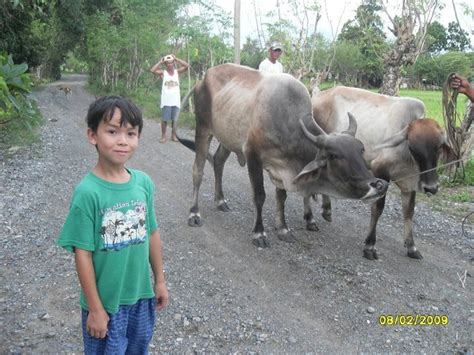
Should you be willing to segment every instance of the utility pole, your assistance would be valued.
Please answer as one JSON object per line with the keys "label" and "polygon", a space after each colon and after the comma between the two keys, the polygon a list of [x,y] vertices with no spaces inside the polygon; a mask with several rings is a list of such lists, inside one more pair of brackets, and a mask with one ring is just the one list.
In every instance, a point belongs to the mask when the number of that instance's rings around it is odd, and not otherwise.
{"label": "utility pole", "polygon": [[240,64],[240,19],[241,5],[241,1],[239,0],[235,0],[234,5],[234,63],[236,64]]}

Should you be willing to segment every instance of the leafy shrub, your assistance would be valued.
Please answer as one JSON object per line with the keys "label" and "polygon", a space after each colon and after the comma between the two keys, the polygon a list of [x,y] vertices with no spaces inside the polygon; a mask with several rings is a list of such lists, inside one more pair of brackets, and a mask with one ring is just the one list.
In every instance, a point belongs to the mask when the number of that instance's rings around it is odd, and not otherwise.
{"label": "leafy shrub", "polygon": [[11,106],[18,111],[20,110],[20,106],[17,100],[17,98],[29,93],[31,89],[31,81],[27,73],[28,67],[25,63],[18,65],[14,64],[11,54],[7,57],[0,55],[0,106],[4,111],[8,111]]}
{"label": "leafy shrub", "polygon": [[0,139],[0,143],[5,144],[10,144],[17,143],[23,140],[31,140],[33,137],[33,128],[38,125],[41,119],[37,109],[28,96],[31,91],[32,84],[30,76],[27,72],[28,68],[27,64],[15,64],[11,55],[0,54],[0,128],[1,132]]}

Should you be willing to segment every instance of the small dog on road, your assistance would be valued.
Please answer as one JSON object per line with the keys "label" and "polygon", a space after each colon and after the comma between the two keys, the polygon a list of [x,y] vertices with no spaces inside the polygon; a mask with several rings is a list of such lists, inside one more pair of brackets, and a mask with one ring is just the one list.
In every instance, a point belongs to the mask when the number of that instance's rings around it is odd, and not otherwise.
{"label": "small dog on road", "polygon": [[64,85],[59,85],[58,87],[58,91],[59,90],[63,91],[66,97],[72,94],[72,90],[71,87]]}

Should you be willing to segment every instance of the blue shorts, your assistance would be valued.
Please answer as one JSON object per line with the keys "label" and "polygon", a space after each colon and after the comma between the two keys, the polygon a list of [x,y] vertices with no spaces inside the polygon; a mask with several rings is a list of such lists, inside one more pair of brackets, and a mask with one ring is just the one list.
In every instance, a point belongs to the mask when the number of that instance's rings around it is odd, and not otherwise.
{"label": "blue shorts", "polygon": [[170,121],[174,121],[177,119],[179,112],[179,108],[176,106],[164,106],[161,108],[162,112],[162,121],[168,122]]}
{"label": "blue shorts", "polygon": [[148,354],[148,347],[152,337],[154,329],[156,314],[155,316],[156,298],[138,300],[136,304],[129,306],[120,306],[118,312],[112,315],[109,314],[110,319],[108,325],[107,336],[102,339],[94,338],[87,333],[86,327],[87,319],[89,312],[83,309],[82,312],[82,325],[85,354]]}

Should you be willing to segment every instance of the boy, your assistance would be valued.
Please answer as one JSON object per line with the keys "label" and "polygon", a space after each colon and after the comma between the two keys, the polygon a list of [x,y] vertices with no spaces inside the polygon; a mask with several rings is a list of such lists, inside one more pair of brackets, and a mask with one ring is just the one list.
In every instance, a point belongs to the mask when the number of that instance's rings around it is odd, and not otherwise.
{"label": "boy", "polygon": [[268,50],[268,58],[264,59],[259,65],[259,70],[275,74],[283,73],[283,68],[282,64],[278,60],[282,53],[282,45],[276,42],[271,44]]}
{"label": "boy", "polygon": [[[132,102],[118,96],[109,96],[98,99],[90,105],[86,119],[88,127],[87,136],[90,143],[95,146],[98,153],[98,161],[94,168],[86,175],[75,189],[67,218],[59,237],[58,244],[67,250],[75,253],[76,267],[82,290],[81,298],[84,350],[86,354],[109,353],[121,353],[146,354],[153,332],[155,320],[155,305],[159,311],[166,306],[169,298],[163,271],[160,233],[157,227],[153,200],[154,184],[146,174],[140,171],[125,168],[125,164],[132,156],[137,147],[143,124],[141,112]],[[154,289],[150,277],[150,264],[154,275]]]}
{"label": "boy", "polygon": [[[161,127],[162,133],[159,142],[164,144],[166,141],[166,131],[168,122],[172,121],[172,141],[178,142],[176,134],[177,129],[176,124],[176,120],[178,116],[180,105],[180,90],[179,75],[183,73],[188,69],[189,65],[186,61],[178,58],[174,54],[169,54],[164,57],[150,69],[151,72],[157,75],[162,79],[161,102],[162,118]],[[160,69],[161,64],[165,64],[165,70]],[[179,68],[175,70],[175,63],[179,63]]]}

